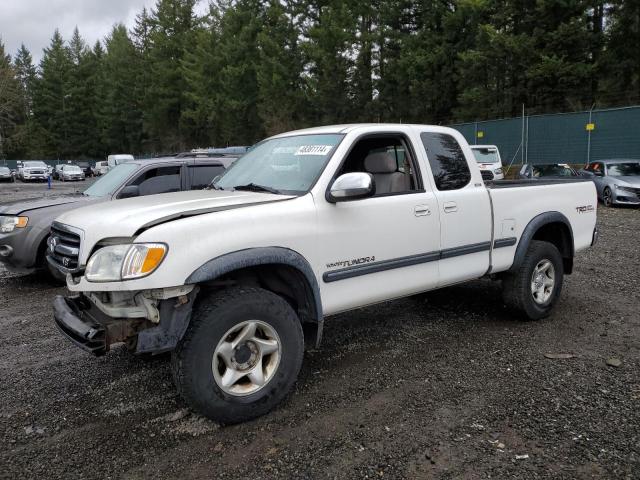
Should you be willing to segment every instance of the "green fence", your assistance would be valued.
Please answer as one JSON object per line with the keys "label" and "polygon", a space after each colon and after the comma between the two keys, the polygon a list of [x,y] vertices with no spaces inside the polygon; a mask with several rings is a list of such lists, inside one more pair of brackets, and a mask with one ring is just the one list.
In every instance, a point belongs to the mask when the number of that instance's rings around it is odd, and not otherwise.
{"label": "green fence", "polygon": [[498,145],[504,165],[530,163],[538,164],[555,163],[583,164],[597,159],[624,158],[640,159],[640,106],[561,114],[523,116],[519,118],[485,121],[451,125],[463,134],[470,144],[489,144]]}

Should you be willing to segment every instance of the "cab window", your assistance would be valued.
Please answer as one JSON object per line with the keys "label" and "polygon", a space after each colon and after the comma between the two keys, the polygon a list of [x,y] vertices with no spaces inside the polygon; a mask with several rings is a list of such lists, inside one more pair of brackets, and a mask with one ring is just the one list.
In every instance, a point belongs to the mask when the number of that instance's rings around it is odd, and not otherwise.
{"label": "cab window", "polygon": [[421,139],[427,155],[436,187],[439,191],[456,190],[465,187],[471,181],[471,173],[465,156],[458,142],[452,135],[433,132],[422,132]]}

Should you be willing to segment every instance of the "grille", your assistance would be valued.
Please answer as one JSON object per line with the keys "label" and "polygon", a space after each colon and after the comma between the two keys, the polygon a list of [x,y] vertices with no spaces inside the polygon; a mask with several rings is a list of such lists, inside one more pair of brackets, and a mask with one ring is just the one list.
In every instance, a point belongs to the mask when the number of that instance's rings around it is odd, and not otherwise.
{"label": "grille", "polygon": [[78,259],[81,240],[79,235],[70,231],[59,224],[54,222],[51,228],[50,236],[48,240],[48,254],[50,258],[64,270],[74,270],[78,268]]}
{"label": "grille", "polygon": [[631,187],[627,187],[626,186],[622,187],[618,187],[618,189],[624,192],[632,193],[638,196],[640,196],[640,188]]}
{"label": "grille", "polygon": [[44,174],[44,171],[40,170],[27,170],[26,173],[31,174]]}
{"label": "grille", "polygon": [[494,178],[494,176],[492,172],[488,170],[481,170],[481,173],[483,180],[493,180]]}

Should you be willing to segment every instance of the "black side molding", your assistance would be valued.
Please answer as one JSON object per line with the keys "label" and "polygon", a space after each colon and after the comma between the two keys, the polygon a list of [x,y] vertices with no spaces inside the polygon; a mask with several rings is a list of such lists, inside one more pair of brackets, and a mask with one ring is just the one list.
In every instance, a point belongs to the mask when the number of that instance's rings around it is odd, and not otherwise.
{"label": "black side molding", "polygon": [[511,237],[507,238],[497,239],[494,242],[493,248],[499,248],[512,246],[516,244],[517,242],[517,238],[515,237]]}
{"label": "black side molding", "polygon": [[[352,266],[332,271],[328,271],[323,274],[323,282],[328,283],[383,271],[436,261],[490,250],[491,248],[491,242],[482,242],[480,243],[467,245],[438,251],[419,254],[408,256],[361,265]],[[514,236],[509,238],[499,239],[494,242],[493,248],[498,248],[516,245],[517,240]]]}
{"label": "black side molding", "polygon": [[414,255],[362,265],[352,267],[348,267],[338,270],[323,273],[323,281],[327,283],[350,278],[383,271],[436,261],[440,259],[440,252],[431,252],[427,253]]}

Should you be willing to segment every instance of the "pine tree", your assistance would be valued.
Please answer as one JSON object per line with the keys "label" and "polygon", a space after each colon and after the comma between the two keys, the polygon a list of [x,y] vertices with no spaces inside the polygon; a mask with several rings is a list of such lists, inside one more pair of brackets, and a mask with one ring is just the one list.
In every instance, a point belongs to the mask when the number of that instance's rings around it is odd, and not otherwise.
{"label": "pine tree", "polygon": [[633,2],[621,0],[617,0],[610,3],[610,9],[608,17],[610,24],[607,46],[602,56],[602,70],[603,78],[601,96],[606,103],[621,105],[637,104],[640,99],[640,48],[640,5],[637,1]]}
{"label": "pine tree", "polygon": [[99,125],[103,144],[109,153],[139,153],[142,133],[142,114],[139,100],[136,95],[137,91],[137,56],[135,47],[124,25],[119,24],[114,26],[106,41],[106,51],[102,61],[101,80],[98,86],[101,98],[100,104]]}
{"label": "pine tree", "polygon": [[258,115],[263,123],[266,134],[270,135],[301,127],[305,124],[308,110],[304,95],[304,85],[302,76],[304,61],[300,45],[299,30],[295,15],[290,6],[284,5],[277,0],[270,0],[267,4],[261,29],[257,36],[258,57],[256,68],[258,95]]}
{"label": "pine tree", "polygon": [[148,97],[153,101],[146,103],[145,128],[151,142],[165,151],[174,151],[184,148],[179,128],[182,109],[185,102],[185,89],[186,85],[181,64],[186,50],[193,47],[195,19],[193,11],[195,0],[159,0],[150,17],[153,27],[149,37],[151,44],[149,55],[149,63],[151,74],[148,89]]}
{"label": "pine tree", "polygon": [[23,94],[20,82],[13,65],[10,56],[5,51],[4,45],[0,40],[0,159],[5,159],[7,154],[12,149],[13,137],[22,118],[24,118],[24,103]]}
{"label": "pine tree", "polygon": [[261,138],[264,134],[257,107],[258,101],[258,85],[256,63],[258,59],[257,38],[261,26],[262,10],[259,0],[239,0],[233,4],[227,6],[221,11],[220,28],[220,39],[217,46],[220,57],[220,68],[219,73],[220,93],[216,107],[218,109],[217,116],[220,135],[217,142],[221,145],[238,144],[251,144]]}
{"label": "pine tree", "polygon": [[34,119],[39,138],[33,140],[39,146],[35,150],[42,155],[53,159],[67,158],[69,150],[68,138],[69,134],[67,107],[69,80],[72,64],[69,51],[64,45],[64,41],[58,30],[56,30],[48,47],[44,49],[44,54],[40,64],[40,76],[34,87]]}
{"label": "pine tree", "polygon": [[301,31],[304,38],[303,47],[306,59],[305,72],[307,87],[311,105],[310,118],[311,122],[320,124],[350,121],[353,117],[352,101],[349,94],[354,65],[354,61],[350,51],[355,34],[357,21],[348,3],[336,0],[310,0],[302,5],[305,28]]}

